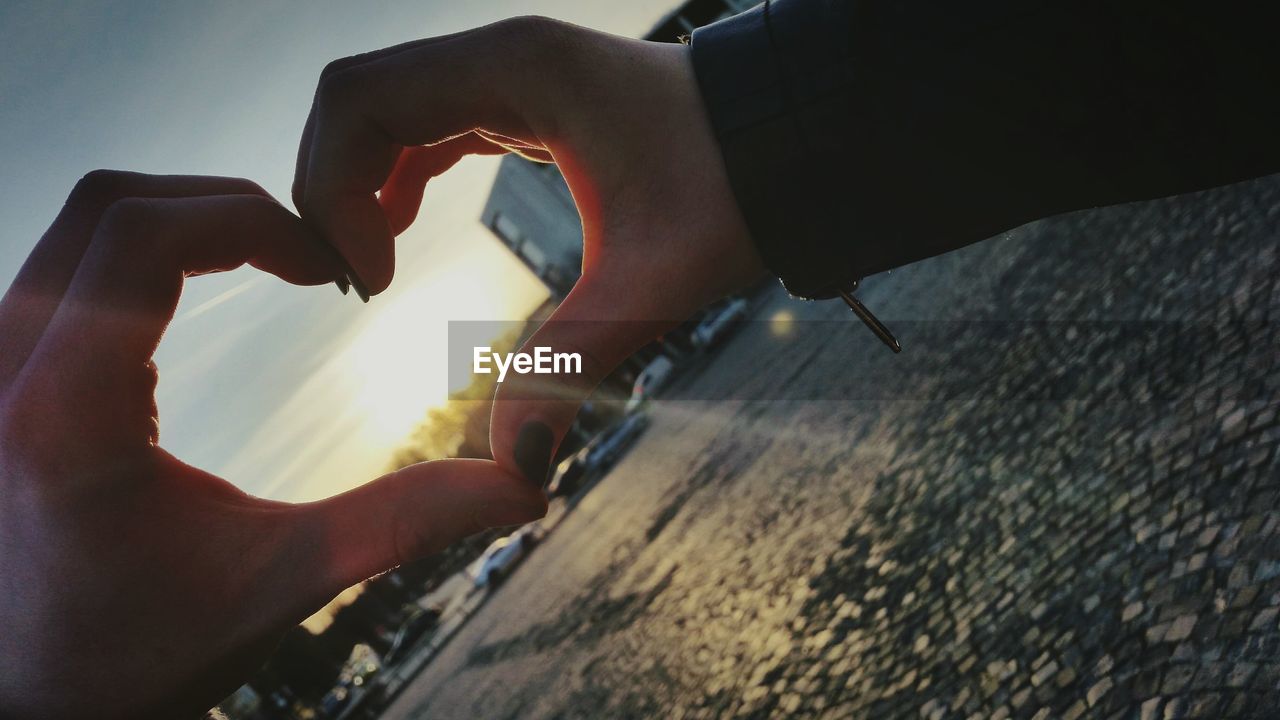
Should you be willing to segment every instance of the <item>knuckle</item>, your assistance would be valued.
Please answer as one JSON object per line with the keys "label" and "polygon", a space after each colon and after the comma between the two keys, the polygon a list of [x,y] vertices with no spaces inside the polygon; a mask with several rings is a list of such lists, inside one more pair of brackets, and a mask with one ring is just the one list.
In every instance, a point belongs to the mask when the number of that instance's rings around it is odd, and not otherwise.
{"label": "knuckle", "polygon": [[126,194],[127,189],[140,174],[132,172],[106,169],[95,169],[83,175],[73,188],[67,199],[67,205],[90,208],[107,206]]}
{"label": "knuckle", "polygon": [[336,109],[352,106],[364,87],[366,73],[357,65],[353,65],[324,76],[319,83],[316,96],[316,105],[318,110],[325,115],[331,113]]}
{"label": "knuckle", "polygon": [[163,256],[171,249],[161,239],[167,234],[163,224],[163,213],[157,212],[154,201],[144,198],[130,197],[118,200],[110,205],[103,213],[96,228],[94,244],[100,247],[99,252],[107,252],[129,258],[131,262],[142,263],[168,259]]}
{"label": "knuckle", "polygon": [[231,179],[236,187],[236,190],[239,194],[270,197],[270,193],[259,183],[249,179],[243,178],[234,178]]}
{"label": "knuckle", "polygon": [[[561,135],[562,109],[582,100],[576,89],[589,80],[600,64],[600,59],[591,53],[590,35],[577,26],[547,17],[532,15],[508,19],[487,27],[480,40],[483,46],[501,51],[483,53],[477,62],[489,76],[504,78],[513,101],[521,106],[525,121],[538,123],[547,138]],[[547,82],[546,78],[555,78],[554,82]]]}
{"label": "knuckle", "polygon": [[152,203],[148,199],[131,197],[117,200],[109,205],[103,213],[98,225],[98,231],[107,235],[132,238],[140,236],[149,235],[154,226],[155,216]]}
{"label": "knuckle", "polygon": [[330,77],[364,62],[371,54],[359,54],[336,59],[329,62],[325,65],[320,74],[319,83],[321,84]]}
{"label": "knuckle", "polygon": [[393,530],[393,549],[394,559],[397,566],[404,565],[439,551],[444,545],[436,534],[422,522],[421,517],[412,516],[407,511],[395,520]]}
{"label": "knuckle", "polygon": [[537,15],[525,15],[504,20],[490,26],[500,47],[520,49],[524,62],[527,66],[540,69],[552,62],[559,63],[564,60],[565,52],[573,45],[572,41],[577,27],[559,20]]}
{"label": "knuckle", "polygon": [[531,41],[538,42],[556,38],[564,33],[566,29],[572,27],[566,23],[546,16],[533,14],[509,18],[498,22],[491,26],[495,31],[506,32],[514,36]]}
{"label": "knuckle", "polygon": [[350,65],[350,58],[345,57],[332,60],[326,63],[321,70],[317,83],[317,88],[322,87],[327,79],[344,69]]}

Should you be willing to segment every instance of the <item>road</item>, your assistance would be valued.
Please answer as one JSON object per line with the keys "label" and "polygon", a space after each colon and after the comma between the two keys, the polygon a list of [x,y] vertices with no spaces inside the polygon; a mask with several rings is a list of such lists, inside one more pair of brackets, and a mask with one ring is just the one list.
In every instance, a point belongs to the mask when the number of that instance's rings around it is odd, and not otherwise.
{"label": "road", "polygon": [[848,717],[1221,718],[1274,716],[1280,706],[1280,377],[1276,314],[1280,304],[1280,181],[1278,177],[1192,196],[1048,219],[976,246],[868,281],[862,297],[901,338],[905,351],[894,357],[837,303],[799,303],[775,293],[719,355],[656,404],[651,429],[405,690],[387,718]]}

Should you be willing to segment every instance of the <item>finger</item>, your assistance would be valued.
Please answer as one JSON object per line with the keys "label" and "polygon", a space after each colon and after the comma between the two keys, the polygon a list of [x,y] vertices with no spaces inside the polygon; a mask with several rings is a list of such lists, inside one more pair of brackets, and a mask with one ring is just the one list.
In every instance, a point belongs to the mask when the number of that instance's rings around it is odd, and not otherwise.
{"label": "finger", "polygon": [[529,39],[508,24],[462,33],[446,41],[431,43],[342,70],[327,77],[320,88],[302,203],[302,213],[346,259],[371,294],[387,288],[394,270],[393,230],[375,195],[387,182],[403,147],[431,144],[459,136],[481,127],[513,137],[527,138],[533,135],[522,118],[550,101],[543,94],[524,88],[520,103],[516,97],[527,73]]}
{"label": "finger", "polygon": [[146,366],[175,310],[185,276],[233,269],[247,263],[296,284],[331,283],[339,271],[334,258],[300,220],[270,198],[252,195],[226,195],[189,198],[121,200],[106,210],[62,301],[16,385],[53,406],[84,409],[69,419],[74,424],[99,423],[98,430],[112,432],[111,421],[120,420],[119,432],[134,432],[136,418],[117,418],[115,408],[135,407],[133,378]]}
{"label": "finger", "polygon": [[87,174],[77,183],[57,217],[32,251],[0,304],[0,390],[10,385],[27,361],[66,292],[105,209],[118,200],[128,197],[153,198],[236,194],[268,196],[263,189],[251,181],[235,178],[192,176],[165,176],[106,170],[97,170]]}
{"label": "finger", "polygon": [[542,164],[554,164],[555,160],[552,154],[548,151],[540,149],[520,146],[507,146],[503,145],[504,150],[519,156],[525,159]]}
{"label": "finger", "polygon": [[494,462],[479,460],[446,460],[411,465],[344,494],[307,506],[324,544],[320,556],[324,566],[317,574],[331,594],[407,562],[439,552],[452,543],[487,528],[523,524],[544,516],[547,504],[539,488],[501,470]]}
{"label": "finger", "polygon": [[544,146],[538,143],[532,143],[481,129],[477,129],[475,133],[495,144],[504,148],[508,151],[530,160],[541,163],[551,164],[556,161],[550,151]]}
{"label": "finger", "polygon": [[510,148],[534,150],[547,150],[543,144],[507,136],[496,132],[483,129],[478,129],[474,132],[488,141]]}
{"label": "finger", "polygon": [[474,133],[469,133],[432,145],[408,147],[402,150],[393,170],[378,194],[378,202],[386,216],[393,235],[399,235],[412,224],[418,213],[427,183],[433,178],[440,176],[467,155],[474,154],[492,155],[506,153],[507,149]]}
{"label": "finger", "polygon": [[[328,77],[343,70],[429,44],[449,40],[461,33],[455,33],[449,35],[417,40],[378,50],[332,61],[322,70],[316,93]],[[306,183],[306,178],[315,126],[316,102],[314,97],[313,102],[304,126],[300,141],[292,191],[292,198],[296,208],[301,212]]]}
{"label": "finger", "polygon": [[642,296],[625,293],[625,283],[602,281],[585,275],[551,316],[522,347],[521,352],[533,354],[538,347],[550,349],[546,352],[577,354],[582,362],[560,365],[562,372],[547,374],[509,374],[498,387],[491,417],[490,440],[494,458],[505,468],[520,473],[537,486],[543,484],[558,445],[572,424],[581,404],[608,374],[635,352],[680,321],[650,319],[664,316],[636,302]]}
{"label": "finger", "polygon": [[550,152],[536,149],[513,149],[512,152],[528,160],[544,164],[554,164],[556,161]]}

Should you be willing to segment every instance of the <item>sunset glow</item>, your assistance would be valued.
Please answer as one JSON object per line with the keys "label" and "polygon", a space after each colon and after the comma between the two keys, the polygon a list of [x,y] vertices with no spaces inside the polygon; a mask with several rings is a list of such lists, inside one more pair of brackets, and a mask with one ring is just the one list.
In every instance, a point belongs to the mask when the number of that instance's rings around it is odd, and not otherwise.
{"label": "sunset glow", "polygon": [[450,264],[416,279],[406,290],[375,299],[370,305],[374,311],[344,353],[344,369],[355,392],[355,402],[369,436],[388,442],[400,441],[421,421],[428,409],[442,405],[457,387],[450,387],[447,363],[448,321],[453,320],[487,320],[516,318],[529,309],[538,296],[524,286],[518,294],[512,290],[519,285],[509,273],[478,274],[459,272]]}

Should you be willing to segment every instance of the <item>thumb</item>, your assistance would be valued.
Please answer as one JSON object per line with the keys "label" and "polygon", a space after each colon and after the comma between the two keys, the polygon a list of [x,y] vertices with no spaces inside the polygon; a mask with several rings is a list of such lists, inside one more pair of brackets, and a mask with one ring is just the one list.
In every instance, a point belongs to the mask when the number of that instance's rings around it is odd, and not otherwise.
{"label": "thumb", "polygon": [[548,348],[548,352],[577,354],[581,363],[553,363],[553,372],[546,374],[509,373],[497,389],[490,427],[490,440],[494,459],[502,466],[541,487],[545,483],[555,451],[572,424],[581,404],[611,371],[645,345],[680,321],[644,319],[648,305],[618,288],[622,285],[584,275],[552,315],[519,350],[532,356],[538,348]]}
{"label": "thumb", "polygon": [[479,460],[442,460],[411,465],[355,489],[309,506],[321,531],[324,583],[334,593],[397,566],[439,552],[452,543],[487,528],[527,523],[545,515],[547,502],[538,488],[500,469],[494,462]]}

